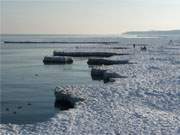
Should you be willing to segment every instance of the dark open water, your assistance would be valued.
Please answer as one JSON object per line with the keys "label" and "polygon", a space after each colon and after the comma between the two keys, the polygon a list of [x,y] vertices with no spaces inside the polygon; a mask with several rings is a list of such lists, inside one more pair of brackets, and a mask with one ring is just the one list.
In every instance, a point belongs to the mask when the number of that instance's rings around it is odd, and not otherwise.
{"label": "dark open water", "polygon": [[[44,65],[42,62],[43,57],[47,55],[52,55],[53,50],[57,49],[61,49],[67,46],[72,46],[69,44],[65,45],[61,44],[44,44],[7,44],[1,43],[1,50],[0,54],[1,58],[1,102],[0,100],[1,108],[0,113],[1,119],[1,123],[16,123],[20,124],[38,122],[45,121],[55,115],[59,110],[54,107],[54,99],[55,101],[54,92],[54,87],[69,84],[83,84],[98,83],[92,81],[90,75],[90,69],[86,63],[86,59],[78,59],[71,65]],[[46,36],[3,36],[2,40],[19,41],[30,41],[53,40],[57,40],[57,36],[50,37]]]}

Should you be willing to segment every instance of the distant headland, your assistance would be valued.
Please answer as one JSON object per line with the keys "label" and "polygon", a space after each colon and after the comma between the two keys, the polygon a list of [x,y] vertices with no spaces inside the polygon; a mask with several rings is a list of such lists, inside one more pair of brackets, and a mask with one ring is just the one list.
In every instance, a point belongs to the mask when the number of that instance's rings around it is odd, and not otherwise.
{"label": "distant headland", "polygon": [[151,31],[129,31],[122,34],[125,35],[139,35],[137,36],[146,35],[180,35],[180,30],[163,30],[165,31],[158,30],[155,30]]}

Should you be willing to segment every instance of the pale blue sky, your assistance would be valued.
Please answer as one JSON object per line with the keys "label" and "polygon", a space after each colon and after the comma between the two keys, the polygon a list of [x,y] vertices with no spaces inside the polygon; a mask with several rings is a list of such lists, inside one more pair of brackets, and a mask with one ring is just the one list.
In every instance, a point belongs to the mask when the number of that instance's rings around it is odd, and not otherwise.
{"label": "pale blue sky", "polygon": [[126,31],[141,30],[161,30],[180,29],[180,0],[0,0],[1,2],[1,33],[18,34],[119,34]]}

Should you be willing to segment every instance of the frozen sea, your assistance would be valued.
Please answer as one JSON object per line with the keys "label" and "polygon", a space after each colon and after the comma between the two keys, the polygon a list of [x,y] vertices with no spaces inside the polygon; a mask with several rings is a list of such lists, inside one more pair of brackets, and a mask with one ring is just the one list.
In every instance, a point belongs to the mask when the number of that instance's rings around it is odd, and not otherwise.
{"label": "frozen sea", "polygon": [[[112,35],[103,36],[91,35],[16,35],[1,35],[1,49],[0,53],[1,59],[1,85],[0,94],[1,98],[0,103],[0,134],[6,135],[12,135],[16,134],[25,135],[47,134],[56,135],[105,135],[123,135],[132,134],[130,135],[151,134],[176,135],[180,134],[180,35],[172,36],[140,37],[136,37]],[[136,64],[105,66],[102,67],[128,77],[118,79],[113,83],[104,83],[100,81],[92,81],[90,73],[91,69],[87,64],[87,58],[75,58],[73,65],[44,65],[42,62],[44,56],[48,55],[52,55],[53,50],[70,51],[101,51],[127,53],[131,55],[109,57],[109,59],[128,60]],[[70,109],[66,111],[61,111],[54,107],[54,90],[57,86],[65,89],[69,89],[78,96],[85,98],[84,102],[78,103],[74,109]],[[53,42],[57,41],[63,43],[28,43],[6,44],[2,41],[22,41],[45,42]],[[140,51],[140,47],[146,45],[148,51]],[[115,44],[104,44],[101,42],[119,42]],[[113,47],[126,47],[129,49],[113,49]],[[170,40],[174,40],[172,44],[168,44]],[[137,44],[134,50],[132,44]]]}

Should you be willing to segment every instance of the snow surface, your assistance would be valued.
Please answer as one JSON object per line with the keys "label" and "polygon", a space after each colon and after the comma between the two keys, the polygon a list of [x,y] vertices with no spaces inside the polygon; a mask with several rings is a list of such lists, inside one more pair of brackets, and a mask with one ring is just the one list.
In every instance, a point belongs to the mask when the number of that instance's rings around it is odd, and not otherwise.
{"label": "snow surface", "polygon": [[172,46],[168,46],[168,40],[153,39],[143,40],[139,39],[136,41],[127,39],[125,43],[133,42],[140,43],[148,43],[148,50],[145,52],[141,52],[139,48],[127,50],[125,50],[133,54],[129,56],[116,56],[111,59],[129,59],[129,60],[137,63],[138,64],[122,65],[116,65],[104,67],[125,76],[129,78],[118,79],[113,83],[94,85],[76,85],[58,86],[72,90],[77,96],[84,97],[85,101],[77,104],[76,108],[60,112],[55,116],[47,121],[39,123],[22,125],[12,124],[0,124],[0,134],[5,135],[12,135],[16,134],[25,135],[45,135],[49,134],[54,135],[80,135],[78,134],[87,135],[126,135],[130,134],[132,135],[151,134],[176,135],[180,134],[180,47],[179,40]]}

